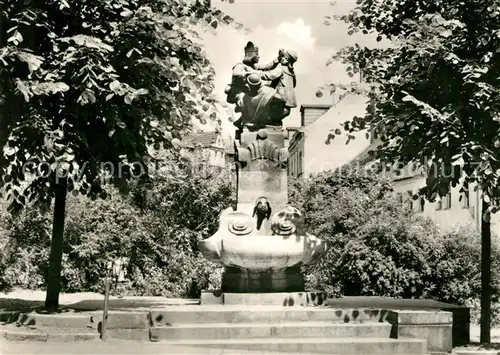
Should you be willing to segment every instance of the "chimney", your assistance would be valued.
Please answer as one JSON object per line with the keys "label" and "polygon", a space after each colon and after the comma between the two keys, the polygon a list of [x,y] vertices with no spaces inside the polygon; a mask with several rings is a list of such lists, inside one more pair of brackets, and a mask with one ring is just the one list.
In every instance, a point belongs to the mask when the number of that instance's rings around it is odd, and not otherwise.
{"label": "chimney", "polygon": [[306,127],[314,122],[320,117],[326,113],[333,105],[317,104],[310,104],[308,105],[301,105],[300,109],[301,117],[301,126]]}

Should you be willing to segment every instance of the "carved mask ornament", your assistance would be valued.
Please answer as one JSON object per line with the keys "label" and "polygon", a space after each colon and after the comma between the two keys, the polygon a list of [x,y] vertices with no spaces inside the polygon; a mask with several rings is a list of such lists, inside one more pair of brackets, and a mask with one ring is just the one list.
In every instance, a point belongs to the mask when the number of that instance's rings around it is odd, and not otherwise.
{"label": "carved mask ornament", "polygon": [[253,217],[257,216],[257,230],[260,230],[262,223],[264,219],[269,219],[271,215],[271,207],[267,198],[263,197],[259,197],[256,201],[252,216]]}

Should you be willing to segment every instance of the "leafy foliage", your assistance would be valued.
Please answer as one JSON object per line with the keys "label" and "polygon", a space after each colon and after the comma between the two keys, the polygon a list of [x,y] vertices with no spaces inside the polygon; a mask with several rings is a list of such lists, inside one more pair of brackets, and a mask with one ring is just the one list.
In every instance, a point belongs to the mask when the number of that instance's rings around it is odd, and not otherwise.
{"label": "leafy foliage", "polygon": [[50,203],[57,178],[68,178],[68,190],[93,197],[106,197],[105,183],[110,182],[123,189],[130,179],[140,176],[142,181],[148,181],[148,147],[171,147],[195,118],[204,123],[208,118],[217,119],[212,95],[214,70],[206,56],[201,43],[200,30],[214,31],[219,24],[241,26],[205,1],[173,0],[87,0],[70,3],[64,0],[32,1],[2,1],[2,36],[5,40],[0,46],[0,75],[2,79],[3,109],[1,142],[4,160],[1,173],[12,208],[20,208],[28,199]]}
{"label": "leafy foliage", "polygon": [[0,0],[0,94],[0,145],[3,149],[0,155],[0,187],[9,201],[11,210],[17,211],[31,201],[49,206],[54,199],[54,218],[46,308],[57,309],[60,285],[65,202],[67,193],[87,195],[93,200],[107,197],[113,185],[123,193],[129,192],[129,183],[148,183],[151,179],[149,169],[150,149],[171,148],[196,119],[203,123],[208,119],[217,119],[213,89],[214,69],[206,56],[201,43],[200,30],[214,31],[220,23],[238,25],[228,16],[210,6],[210,0],[88,0],[73,2],[62,0]]}
{"label": "leafy foliage", "polygon": [[43,286],[47,270],[50,245],[50,236],[51,224],[50,215],[45,211],[35,206],[32,207],[15,216],[7,213],[7,203],[2,201],[0,213],[0,243],[2,248],[2,252],[0,258],[0,290],[7,291],[13,287],[17,287],[21,286],[26,289],[38,289]]}
{"label": "leafy foliage", "polygon": [[[491,201],[494,213],[500,200],[500,192],[497,188],[500,175],[499,151],[500,115],[500,50],[500,6],[496,0],[478,1],[474,0],[426,1],[399,0],[395,1],[358,0],[355,10],[339,19],[349,24],[349,34],[360,32],[379,35],[377,40],[388,39],[392,43],[385,48],[366,48],[358,45],[344,48],[334,55],[333,59],[342,61],[348,65],[347,70],[350,74],[362,70],[365,81],[371,85],[370,94],[376,101],[375,113],[371,108],[364,117],[358,117],[345,123],[347,134],[370,127],[381,139],[376,154],[384,162],[419,163],[428,167],[429,176],[426,187],[421,191],[432,201],[438,196],[444,196],[451,185],[463,184],[466,188],[472,182],[485,193],[485,202]],[[359,90],[351,87],[345,90]]]}
{"label": "leafy foliage", "polygon": [[[294,204],[301,207],[306,216],[306,223],[310,232],[325,239],[330,246],[326,256],[313,265],[305,269],[309,289],[321,289],[339,295],[372,295],[402,298],[428,298],[447,302],[463,304],[478,297],[480,289],[479,271],[480,249],[476,233],[469,229],[458,231],[444,236],[431,220],[415,214],[399,204],[391,193],[391,187],[389,182],[366,170],[353,167],[349,169],[325,172],[312,177],[304,182],[292,182],[290,197]],[[500,250],[495,250],[494,270],[500,270]],[[499,295],[500,278],[494,281],[495,294]]]}
{"label": "leafy foliage", "polygon": [[[201,289],[217,286],[220,268],[204,260],[199,251],[197,242],[215,232],[220,212],[231,204],[233,189],[228,171],[210,167],[205,164],[193,166],[190,159],[167,151],[159,164],[160,169],[152,175],[154,188],[149,190],[139,185],[133,187],[131,196],[124,197],[116,190],[111,190],[108,199],[93,201],[82,196],[70,196],[68,202],[62,273],[62,290],[66,292],[79,292],[84,291],[103,292],[102,279],[107,275],[109,263],[123,258],[125,282],[116,284],[112,292],[133,295],[159,295],[171,297],[198,297]],[[50,214],[30,205],[17,216],[6,215],[3,220],[4,232],[1,236],[0,243],[7,245],[1,259],[0,285],[4,291],[10,287],[43,288],[45,284],[50,244]]]}

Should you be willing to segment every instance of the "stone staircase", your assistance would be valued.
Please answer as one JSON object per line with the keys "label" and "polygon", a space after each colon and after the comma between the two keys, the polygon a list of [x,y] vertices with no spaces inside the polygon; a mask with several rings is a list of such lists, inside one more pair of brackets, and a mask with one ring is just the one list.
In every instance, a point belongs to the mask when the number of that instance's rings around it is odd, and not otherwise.
{"label": "stone staircase", "polygon": [[[106,340],[132,340],[172,353],[197,354],[203,353],[218,354],[329,354],[333,355],[368,354],[404,355],[451,352],[453,336],[459,337],[468,332],[468,321],[457,312],[443,311],[439,308],[433,309],[418,309],[415,304],[411,309],[399,309],[402,305],[400,299],[381,306],[373,300],[366,302],[347,300],[342,302],[329,299],[329,305],[324,302],[305,302],[295,299],[291,307],[288,294],[286,303],[281,302],[284,295],[279,295],[279,301],[271,305],[264,303],[273,301],[263,296],[248,295],[239,300],[226,297],[225,301],[235,301],[229,304],[207,304],[161,305],[123,309],[118,307],[109,311],[106,329]],[[12,341],[21,340],[50,342],[98,341],[102,326],[103,311],[68,311],[58,314],[0,310],[0,338]]]}
{"label": "stone staircase", "polygon": [[192,347],[276,352],[288,353],[335,354],[427,354],[427,341],[422,339],[404,338],[395,339],[391,338],[391,325],[385,319],[387,311],[367,309],[337,309],[325,307],[238,306],[194,306],[174,307],[150,312],[150,340],[171,345]]}

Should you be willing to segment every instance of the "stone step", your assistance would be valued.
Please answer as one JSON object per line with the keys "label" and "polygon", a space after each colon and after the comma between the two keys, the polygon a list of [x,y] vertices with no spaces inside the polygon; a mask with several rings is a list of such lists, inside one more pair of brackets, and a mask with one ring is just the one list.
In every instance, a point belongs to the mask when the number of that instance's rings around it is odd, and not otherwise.
{"label": "stone step", "polygon": [[364,309],[337,309],[326,307],[293,307],[271,306],[235,306],[219,305],[203,306],[194,306],[170,307],[159,310],[153,310],[150,314],[152,326],[161,326],[177,324],[224,323],[271,323],[294,322],[315,322],[346,323],[381,322],[384,321],[387,313],[385,310],[362,308]]}
{"label": "stone step", "polygon": [[254,339],[236,339],[214,340],[182,340],[162,342],[171,346],[180,346],[208,348],[244,350],[251,351],[263,351],[280,352],[288,354],[294,353],[329,354],[342,354],[349,355],[353,354],[392,355],[423,355],[427,354],[426,340],[416,339],[399,339],[377,338],[256,338]]}
{"label": "stone step", "polygon": [[150,337],[152,341],[187,339],[241,339],[256,338],[279,337],[285,338],[306,337],[361,337],[390,338],[391,324],[385,323],[342,324],[327,322],[290,322],[286,323],[267,324],[265,323],[239,323],[235,324],[223,323],[193,324],[182,324],[170,326],[156,327],[150,328]]}
{"label": "stone step", "polygon": [[85,329],[91,324],[91,318],[89,314],[72,312],[49,314],[43,314],[34,312],[33,312],[0,311],[0,322],[11,323],[16,323],[23,326],[49,327],[55,327],[79,329]]}

